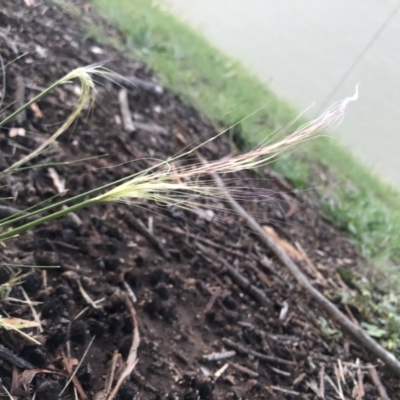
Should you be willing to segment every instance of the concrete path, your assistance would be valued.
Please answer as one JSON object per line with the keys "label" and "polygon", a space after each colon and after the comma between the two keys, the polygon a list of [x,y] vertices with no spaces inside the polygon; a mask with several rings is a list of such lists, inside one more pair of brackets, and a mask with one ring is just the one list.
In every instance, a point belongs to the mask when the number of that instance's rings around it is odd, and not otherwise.
{"label": "concrete path", "polygon": [[[198,0],[161,0],[179,17],[187,21],[226,54],[238,59],[255,73],[279,95],[293,103],[299,110],[303,110],[315,101],[317,105],[310,111],[310,117],[315,114],[349,67],[396,7],[399,0]],[[356,83],[360,82],[360,100],[350,108],[344,122],[337,131],[341,141],[350,147],[363,161],[400,188],[400,10],[365,56],[336,93],[335,100],[353,93]]]}

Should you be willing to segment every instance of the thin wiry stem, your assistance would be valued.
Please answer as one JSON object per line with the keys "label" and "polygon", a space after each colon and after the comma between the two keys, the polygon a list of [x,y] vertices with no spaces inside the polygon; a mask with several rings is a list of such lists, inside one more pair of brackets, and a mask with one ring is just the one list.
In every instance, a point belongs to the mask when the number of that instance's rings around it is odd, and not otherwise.
{"label": "thin wiry stem", "polygon": [[25,157],[15,163],[4,171],[3,174],[13,172],[21,166],[39,155],[58,138],[61,134],[67,130],[80,115],[88,102],[93,107],[96,93],[94,83],[91,77],[91,74],[106,76],[110,72],[100,65],[92,65],[86,67],[78,68],[72,71],[40,93],[17,110],[0,122],[0,127],[3,126],[13,119],[19,114],[44,97],[58,87],[74,79],[80,79],[82,92],[76,105],[72,113],[56,132],[36,149]]}
{"label": "thin wiry stem", "polygon": [[[347,105],[358,98],[358,85],[354,95],[335,104],[318,118],[300,127],[292,134],[285,137],[276,143],[268,144],[258,147],[246,153],[229,158],[225,158],[202,164],[183,166],[178,164],[179,159],[194,152],[199,146],[167,162],[163,162],[154,167],[148,169],[102,195],[97,198],[101,201],[123,201],[128,202],[134,199],[145,199],[169,205],[187,206],[184,201],[196,197],[209,197],[213,198],[221,196],[221,192],[218,188],[200,180],[214,173],[223,174],[232,173],[247,169],[252,169],[263,166],[297,144],[303,142],[311,137],[316,133],[342,121]],[[208,139],[204,144],[216,138]]]}
{"label": "thin wiry stem", "polygon": [[[96,198],[92,199],[86,200],[65,209],[60,210],[51,214],[27,223],[21,226],[2,233],[0,235],[0,242],[6,239],[10,238],[19,234],[20,233],[33,228],[34,227],[51,221],[71,213],[90,206],[95,204],[99,202]],[[24,218],[24,216],[17,218],[19,219]]]}
{"label": "thin wiry stem", "polygon": [[221,133],[206,141],[193,149],[140,172],[74,197],[4,222],[3,226],[10,225],[34,215],[45,212],[94,194],[113,186],[116,186],[104,194],[85,200],[66,209],[61,210],[0,234],[0,241],[9,238],[34,227],[73,212],[100,202],[131,202],[135,200],[151,200],[163,205],[173,205],[186,209],[191,209],[197,198],[217,198],[223,194],[218,188],[202,180],[203,178],[216,173],[221,174],[230,173],[246,169],[252,169],[265,165],[275,157],[295,145],[306,140],[319,131],[325,129],[331,125],[340,123],[343,118],[347,105],[358,98],[358,86],[355,94],[334,105],[318,118],[300,127],[292,134],[275,143],[261,146],[249,152],[232,157],[195,165],[183,166],[177,163],[180,159],[192,154],[198,149],[221,135]]}

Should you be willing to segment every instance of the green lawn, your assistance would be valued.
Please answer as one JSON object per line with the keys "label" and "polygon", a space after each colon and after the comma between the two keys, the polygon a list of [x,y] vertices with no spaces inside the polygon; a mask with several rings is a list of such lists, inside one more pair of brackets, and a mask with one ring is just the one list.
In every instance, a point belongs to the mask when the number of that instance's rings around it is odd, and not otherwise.
{"label": "green lawn", "polygon": [[[249,146],[259,143],[277,129],[285,126],[298,115],[298,110],[294,110],[288,103],[279,98],[237,62],[220,53],[197,33],[148,0],[93,0],[100,10],[126,35],[127,43],[121,44],[134,50],[135,56],[153,68],[163,84],[197,107],[218,126],[228,127],[239,122],[236,128]],[[312,141],[295,153],[285,156],[274,163],[273,167],[300,188],[315,188],[329,218],[357,243],[369,259],[383,266],[396,263],[400,258],[400,197],[397,191],[381,180],[361,164],[334,139],[322,137]],[[322,166],[330,171],[329,183],[323,182],[315,171],[317,166]],[[93,35],[101,39],[101,32],[93,25],[88,31],[88,36]],[[245,118],[260,108],[254,116]]]}

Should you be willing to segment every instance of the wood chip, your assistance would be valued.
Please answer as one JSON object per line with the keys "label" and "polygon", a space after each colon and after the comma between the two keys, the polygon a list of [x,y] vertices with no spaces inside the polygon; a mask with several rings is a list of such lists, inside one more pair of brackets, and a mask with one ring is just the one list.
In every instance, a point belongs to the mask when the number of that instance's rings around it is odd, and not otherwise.
{"label": "wood chip", "polygon": [[131,112],[129,107],[128,98],[128,91],[125,89],[121,89],[118,96],[120,109],[121,113],[123,126],[125,131],[129,133],[135,131],[136,129],[132,119]]}
{"label": "wood chip", "polygon": [[135,125],[137,129],[140,129],[147,132],[155,134],[161,134],[166,135],[168,134],[168,130],[165,128],[157,124],[153,123],[147,123],[135,122]]}
{"label": "wood chip", "polygon": [[[24,79],[20,76],[19,75],[16,79],[15,105],[14,106],[15,110],[18,110],[24,106],[25,102],[25,84]],[[16,120],[18,124],[22,124],[26,119],[26,112],[27,111],[23,110],[17,114],[16,119]]]}
{"label": "wood chip", "polygon": [[236,355],[236,352],[234,351],[227,351],[223,352],[213,353],[206,355],[205,354],[202,358],[207,361],[218,361],[224,359],[230,358]]}
{"label": "wood chip", "polygon": [[33,112],[35,117],[38,118],[43,118],[44,115],[43,114],[37,103],[33,103],[30,107]]}
{"label": "wood chip", "polygon": [[19,136],[24,137],[26,132],[24,128],[11,128],[9,131],[9,137],[12,138]]}
{"label": "wood chip", "polygon": [[260,375],[258,373],[243,366],[235,363],[231,363],[230,365],[237,370],[251,377],[256,378]]}
{"label": "wood chip", "polygon": [[55,169],[51,167],[52,168],[48,168],[48,171],[49,175],[51,178],[56,189],[57,189],[58,193],[64,193],[65,191],[65,179],[61,178],[60,177]]}

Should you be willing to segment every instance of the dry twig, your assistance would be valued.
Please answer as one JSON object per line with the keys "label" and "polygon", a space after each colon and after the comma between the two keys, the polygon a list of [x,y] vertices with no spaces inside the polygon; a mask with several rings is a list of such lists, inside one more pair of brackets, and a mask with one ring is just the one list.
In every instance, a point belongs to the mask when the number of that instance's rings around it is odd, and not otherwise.
{"label": "dry twig", "polygon": [[375,367],[371,364],[367,364],[369,374],[371,378],[371,379],[378,391],[382,400],[390,400],[385,388],[381,382]]}
{"label": "dry twig", "polygon": [[41,334],[43,331],[43,329],[40,318],[31,300],[26,292],[22,286],[21,285],[20,289],[25,299],[31,310],[34,320],[38,325],[38,330]]}
{"label": "dry twig", "polygon": [[202,237],[197,234],[194,234],[187,231],[184,231],[179,228],[174,227],[174,228],[168,226],[164,224],[160,224],[162,229],[173,233],[192,238],[205,244],[220,250],[224,252],[235,256],[253,261],[255,259],[250,255],[246,254],[243,252],[230,248],[225,245],[219,244],[209,239]]}
{"label": "dry twig", "polygon": [[236,283],[240,287],[247,292],[263,306],[270,307],[271,303],[268,299],[264,292],[250,283],[247,279],[228,263],[225,259],[221,257],[212,250],[204,246],[199,243],[196,243],[197,247],[203,252],[205,256],[211,259],[215,262],[222,264],[225,269]]}
{"label": "dry twig", "polygon": [[128,93],[126,89],[121,89],[118,96],[120,109],[121,113],[124,130],[129,133],[135,131],[136,129],[133,123],[129,106],[128,99]]}
{"label": "dry twig", "polygon": [[253,378],[258,378],[260,374],[250,369],[239,364],[233,363],[230,364],[230,365],[237,370]]}
{"label": "dry twig", "polygon": [[218,361],[229,358],[233,357],[237,354],[236,353],[235,351],[227,351],[223,352],[213,353],[206,355],[205,354],[202,358],[206,361]]}
{"label": "dry twig", "polygon": [[[286,253],[279,244],[269,236],[255,220],[252,216],[247,213],[244,208],[231,197],[229,193],[225,189],[225,195],[231,205],[236,211],[247,223],[252,230],[257,233],[264,244],[273,251],[283,265],[287,267],[302,288],[310,294],[351,337],[376,357],[382,360],[396,375],[400,377],[400,363],[394,356],[394,355],[383,348],[360,327],[355,324],[346,316],[330,301],[316,289],[312,285],[306,276],[297,265]],[[217,174],[213,173],[212,177],[221,189],[225,188],[223,181]]]}
{"label": "dry twig", "polygon": [[123,86],[133,89],[142,89],[155,92],[160,94],[163,93],[163,89],[161,86],[150,81],[141,79],[134,76],[123,76],[114,73],[110,73],[109,76],[111,80]]}
{"label": "dry twig", "polygon": [[111,392],[107,397],[106,400],[111,400],[117,395],[118,391],[122,384],[125,380],[131,374],[135,367],[138,361],[137,355],[137,351],[140,342],[140,338],[137,319],[135,310],[132,301],[127,293],[125,297],[125,302],[131,314],[132,319],[134,328],[132,343],[129,353],[125,368],[118,379],[117,382]]}
{"label": "dry twig", "polygon": [[74,387],[81,397],[82,400],[87,400],[87,396],[80,383],[76,375],[94,341],[95,335],[91,340],[79,362],[74,371],[72,371],[71,361],[67,357],[63,356],[62,362],[64,367],[67,371],[70,376],[64,387],[60,393],[59,398],[63,394],[71,382],[72,380]]}
{"label": "dry twig", "polygon": [[[24,80],[22,76],[18,76],[16,79],[16,83],[15,102],[15,110],[17,110],[24,106],[25,102],[25,85]],[[16,116],[16,120],[18,124],[22,124],[26,119],[26,111],[24,110]]]}
{"label": "dry twig", "polygon": [[222,342],[229,347],[234,349],[243,354],[249,354],[254,356],[255,357],[265,361],[273,362],[289,366],[295,366],[296,364],[295,362],[279,358],[274,356],[270,356],[247,348],[246,347],[234,342],[231,340],[227,338],[222,338]]}
{"label": "dry twig", "polygon": [[122,215],[125,222],[132,228],[136,230],[141,234],[155,246],[166,259],[169,259],[170,257],[169,253],[157,237],[153,234],[149,232],[149,231],[143,223],[143,222],[138,219],[132,214],[125,210]]}

